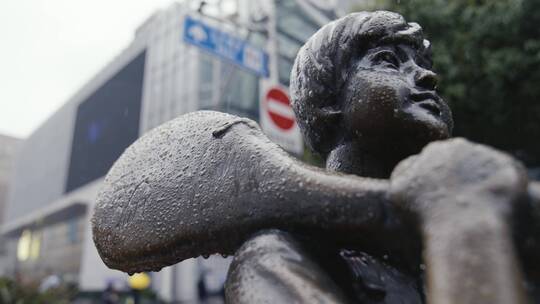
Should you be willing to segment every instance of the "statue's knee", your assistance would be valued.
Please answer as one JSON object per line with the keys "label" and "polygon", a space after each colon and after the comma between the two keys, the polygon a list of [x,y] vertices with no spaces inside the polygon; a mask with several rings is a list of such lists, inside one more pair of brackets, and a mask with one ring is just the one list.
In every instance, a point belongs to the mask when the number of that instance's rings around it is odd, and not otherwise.
{"label": "statue's knee", "polygon": [[297,256],[302,249],[296,240],[288,233],[277,230],[269,230],[259,233],[244,243],[242,247],[235,253],[235,260],[240,260],[244,263],[252,261],[265,262],[263,261],[269,262],[268,259],[272,259],[278,253],[277,257],[290,257],[290,255]]}
{"label": "statue's knee", "polygon": [[[287,269],[288,259],[301,256],[296,249],[297,245],[292,236],[287,233],[276,230],[268,230],[257,234],[243,244],[241,248],[237,250],[228,272],[225,288],[227,303],[272,303],[277,299],[286,300],[294,298],[294,294],[288,294],[286,286],[276,289],[276,283],[280,286],[282,282],[278,278],[282,276],[281,271]],[[282,294],[278,294],[277,290],[281,290]]]}
{"label": "statue's knee", "polygon": [[300,244],[288,233],[277,230],[268,230],[257,234],[243,244],[236,252],[229,271],[229,280],[233,277],[252,276],[253,271],[264,269],[277,269],[282,268],[290,263],[301,259],[305,254],[301,248]]}
{"label": "statue's knee", "polygon": [[274,230],[269,230],[256,235],[246,242],[236,253],[229,271],[225,289],[227,303],[344,303],[345,301],[341,291],[330,278],[318,265],[294,238],[293,236],[285,232]]}

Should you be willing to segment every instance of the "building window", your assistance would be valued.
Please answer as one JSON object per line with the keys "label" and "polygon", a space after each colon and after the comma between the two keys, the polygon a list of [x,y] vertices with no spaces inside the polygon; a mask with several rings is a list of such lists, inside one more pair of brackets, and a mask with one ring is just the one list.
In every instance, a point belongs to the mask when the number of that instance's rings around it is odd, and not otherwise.
{"label": "building window", "polygon": [[36,231],[32,232],[30,229],[24,230],[19,238],[17,246],[17,257],[18,261],[22,262],[30,260],[36,260],[39,258],[41,246],[41,233]]}
{"label": "building window", "polygon": [[294,61],[282,56],[278,56],[278,72],[279,82],[284,85],[289,86],[290,80],[290,76],[292,68]]}
{"label": "building window", "polygon": [[280,83],[288,86],[290,81],[290,73],[297,53],[300,47],[319,29],[319,25],[306,14],[300,6],[293,0],[278,0],[276,3],[276,10],[278,41],[278,74]]}
{"label": "building window", "polygon": [[231,64],[224,64],[224,68],[222,70],[222,83],[220,107],[223,111],[258,120],[259,81],[259,77],[253,74]]}
{"label": "building window", "polygon": [[199,77],[199,90],[198,94],[199,100],[199,109],[211,109],[213,105],[213,93],[214,71],[214,62],[212,58],[208,55],[201,52],[200,56]]}
{"label": "building window", "polygon": [[292,39],[294,39],[302,43],[302,44],[310,38],[314,32],[318,30],[320,26],[306,14],[302,8],[293,0],[280,0],[276,2],[277,31],[281,33],[287,35]]}
{"label": "building window", "polygon": [[68,243],[73,244],[78,242],[79,240],[78,218],[73,218],[67,221],[67,235]]}

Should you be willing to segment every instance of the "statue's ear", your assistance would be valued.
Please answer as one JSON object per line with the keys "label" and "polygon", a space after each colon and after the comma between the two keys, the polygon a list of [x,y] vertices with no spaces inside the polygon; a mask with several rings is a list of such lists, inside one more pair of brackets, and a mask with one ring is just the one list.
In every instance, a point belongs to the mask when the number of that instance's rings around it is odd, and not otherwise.
{"label": "statue's ear", "polygon": [[342,113],[341,107],[334,105],[330,105],[328,106],[324,106],[320,108],[320,121],[317,129],[319,136],[316,151],[324,155],[333,149],[342,139],[342,119]]}
{"label": "statue's ear", "polygon": [[338,123],[341,120],[342,116],[342,112],[341,108],[340,108],[335,105],[327,105],[329,106],[324,106],[320,108],[322,116],[326,121],[334,123]]}
{"label": "statue's ear", "polygon": [[342,124],[342,114],[341,107],[334,105],[326,104],[328,105],[321,104],[317,99],[318,105],[313,102],[304,102],[296,105],[295,112],[297,114],[298,124],[303,135],[305,143],[313,151],[325,156],[330,150],[334,148],[336,140],[341,140],[336,137],[343,132],[339,132]]}

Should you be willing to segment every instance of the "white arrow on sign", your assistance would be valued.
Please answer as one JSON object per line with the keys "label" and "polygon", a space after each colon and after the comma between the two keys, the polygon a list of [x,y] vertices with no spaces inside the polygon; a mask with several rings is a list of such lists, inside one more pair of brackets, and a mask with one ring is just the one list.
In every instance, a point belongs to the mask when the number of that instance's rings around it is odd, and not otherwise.
{"label": "white arrow on sign", "polygon": [[195,40],[199,42],[208,40],[208,36],[205,31],[201,26],[195,25],[196,26],[192,26],[188,31],[189,35]]}

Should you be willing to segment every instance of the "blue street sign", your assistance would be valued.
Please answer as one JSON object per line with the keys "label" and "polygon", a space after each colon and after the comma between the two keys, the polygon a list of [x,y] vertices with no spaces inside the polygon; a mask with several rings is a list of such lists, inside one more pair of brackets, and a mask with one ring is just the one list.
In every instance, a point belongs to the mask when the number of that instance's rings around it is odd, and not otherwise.
{"label": "blue street sign", "polygon": [[201,48],[219,57],[229,60],[242,67],[261,76],[268,77],[269,73],[268,66],[269,57],[267,53],[261,49],[251,45],[246,41],[219,30],[189,16],[186,16],[184,24],[184,31],[183,35],[184,41]]}

